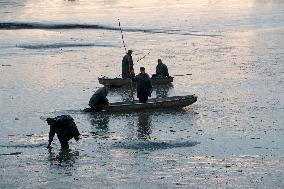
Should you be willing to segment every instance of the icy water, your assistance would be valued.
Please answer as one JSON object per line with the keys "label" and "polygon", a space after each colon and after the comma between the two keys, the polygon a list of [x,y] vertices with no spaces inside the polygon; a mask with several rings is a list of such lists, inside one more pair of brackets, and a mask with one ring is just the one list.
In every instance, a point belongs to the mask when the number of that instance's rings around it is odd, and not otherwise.
{"label": "icy water", "polygon": [[[284,0],[261,0],[179,1],[145,0],[141,1],[113,0],[74,1],[54,0],[41,1],[31,0],[0,0],[0,169],[0,188],[255,188],[284,188],[284,47]],[[121,72],[121,59],[125,53],[118,24],[119,18],[122,26],[126,47],[134,50],[134,62],[145,55],[144,59],[135,64],[136,73],[140,66],[144,66],[150,75],[154,72],[157,59],[161,58],[168,67],[171,75],[176,75],[172,86],[155,87],[152,97],[193,94],[198,95],[198,102],[182,110],[116,114],[100,114],[92,115],[79,111],[88,106],[89,98],[100,85],[96,77],[102,76],[117,77]],[[51,150],[46,149],[49,129],[44,120],[47,117],[69,113],[74,119],[83,138],[77,143],[72,139],[69,151],[61,151],[59,143],[56,137]],[[112,89],[108,97],[111,102],[129,99],[130,88]]]}

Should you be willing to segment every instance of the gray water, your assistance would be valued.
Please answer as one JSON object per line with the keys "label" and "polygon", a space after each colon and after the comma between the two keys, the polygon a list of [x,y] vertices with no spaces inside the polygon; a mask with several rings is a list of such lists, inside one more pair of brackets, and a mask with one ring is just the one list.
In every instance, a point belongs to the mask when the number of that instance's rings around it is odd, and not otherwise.
{"label": "gray water", "polygon": [[[144,0],[139,1],[117,0],[72,1],[54,0],[43,1],[29,0],[0,0],[0,169],[0,188],[211,188],[284,188],[284,122],[284,85],[284,2],[280,0],[264,0],[176,1]],[[88,106],[89,98],[100,85],[97,80],[98,76],[117,77],[121,74],[121,59],[125,53],[117,20],[120,20],[127,49],[134,49],[133,58],[135,62],[144,55],[148,55],[134,66],[137,74],[140,66],[146,67],[146,73],[154,74],[157,59],[161,58],[168,66],[170,74],[175,76],[172,86],[155,87],[151,98],[166,96],[194,94],[198,96],[198,101],[182,110],[146,111],[139,113],[107,114],[87,114],[80,111]],[[51,150],[46,149],[49,129],[44,118],[68,113],[73,117],[82,135],[80,142],[70,141],[70,151],[61,151],[59,142],[56,137]],[[108,96],[110,103],[130,99],[131,88],[112,89]]]}

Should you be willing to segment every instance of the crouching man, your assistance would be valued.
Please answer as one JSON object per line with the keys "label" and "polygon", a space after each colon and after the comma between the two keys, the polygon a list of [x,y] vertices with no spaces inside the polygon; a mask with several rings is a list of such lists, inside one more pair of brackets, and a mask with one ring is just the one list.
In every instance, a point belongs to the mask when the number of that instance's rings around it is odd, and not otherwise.
{"label": "crouching man", "polygon": [[107,109],[110,108],[110,104],[107,98],[108,91],[109,87],[108,86],[104,86],[104,87],[99,88],[93,95],[89,101],[89,105],[92,110],[96,112],[102,112],[104,105]]}
{"label": "crouching man", "polygon": [[57,136],[61,144],[61,148],[69,148],[68,141],[73,138],[77,141],[79,140],[79,136],[80,134],[75,123],[73,118],[71,116],[67,115],[63,115],[53,118],[47,118],[46,120],[48,124],[49,126],[50,124],[49,141],[48,148],[50,147],[53,140],[55,134],[57,134]]}

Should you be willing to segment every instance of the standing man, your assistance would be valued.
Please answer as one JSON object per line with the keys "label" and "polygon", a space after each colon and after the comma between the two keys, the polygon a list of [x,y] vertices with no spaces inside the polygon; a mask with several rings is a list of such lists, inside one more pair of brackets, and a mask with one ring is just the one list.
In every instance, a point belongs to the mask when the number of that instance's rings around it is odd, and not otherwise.
{"label": "standing man", "polygon": [[151,75],[154,77],[169,77],[168,69],[166,65],[164,63],[163,64],[161,59],[160,59],[158,59],[158,63],[156,67],[156,74]]}
{"label": "standing man", "polygon": [[108,92],[108,86],[104,86],[104,87],[99,88],[93,95],[90,100],[89,102],[89,106],[92,107],[90,108],[96,112],[100,112],[102,111],[104,106],[109,106],[109,102],[106,96],[107,96]]}
{"label": "standing man", "polygon": [[73,138],[77,141],[79,140],[79,136],[80,134],[72,117],[68,115],[63,115],[53,118],[47,118],[46,120],[48,124],[49,125],[50,125],[49,139],[48,148],[50,147],[53,140],[55,134],[57,134],[57,136],[61,144],[61,148],[69,148],[68,141]]}
{"label": "standing man", "polygon": [[130,78],[131,74],[130,76],[131,72],[134,72],[133,65],[132,52],[133,52],[132,50],[128,50],[128,51],[124,57],[123,56],[122,65],[122,78],[125,79]]}
{"label": "standing man", "polygon": [[152,90],[152,86],[150,78],[148,74],[146,72],[145,74],[145,69],[144,67],[140,67],[140,74],[139,74],[132,79],[132,80],[137,82],[137,98],[139,98],[139,102],[144,103],[146,103],[148,99],[149,96],[151,96]]}

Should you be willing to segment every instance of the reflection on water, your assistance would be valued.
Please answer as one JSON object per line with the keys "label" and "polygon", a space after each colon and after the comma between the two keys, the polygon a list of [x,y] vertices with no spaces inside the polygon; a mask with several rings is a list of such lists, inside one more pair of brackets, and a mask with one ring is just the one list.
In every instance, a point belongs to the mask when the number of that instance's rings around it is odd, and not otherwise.
{"label": "reflection on water", "polygon": [[114,88],[111,88],[109,91],[109,96],[111,96],[118,97],[117,101],[132,101],[135,97],[136,89],[136,85],[132,85],[134,86],[126,86]]}
{"label": "reflection on water", "polygon": [[[188,109],[174,110],[160,110],[155,112],[153,111],[149,112],[145,111],[129,113],[115,113],[115,114],[106,112],[98,113],[88,113],[86,119],[88,120],[86,129],[89,129],[89,133],[96,139],[118,140],[140,140],[138,139],[147,140],[155,140],[158,138],[162,140],[176,140],[179,138],[187,138],[189,133],[188,129],[190,129],[195,124],[195,115],[192,111],[192,109]],[[169,138],[168,134],[170,133],[173,133]],[[174,133],[178,132],[178,135],[174,134]],[[154,129],[153,125],[156,125]],[[183,128],[188,126],[189,128]]]}
{"label": "reflection on water", "polygon": [[108,130],[109,119],[110,115],[102,113],[97,113],[95,114],[91,114],[90,122],[92,126],[91,130],[91,134],[96,137],[109,137],[109,128]]}
{"label": "reflection on water", "polygon": [[174,87],[173,86],[172,84],[168,84],[166,85],[161,85],[157,86],[152,90],[155,91],[156,91],[156,98],[164,98],[169,96],[170,89]]}
{"label": "reflection on water", "polygon": [[79,152],[77,151],[73,151],[70,149],[61,149],[58,154],[54,152],[52,152],[52,149],[50,149],[48,150],[49,154],[48,159],[51,165],[56,165],[68,167],[66,166],[73,166],[73,165],[78,158],[79,156]]}
{"label": "reflection on water", "polygon": [[[114,88],[111,88],[109,91],[109,96],[111,96],[113,101],[113,96],[114,97],[118,100],[114,100],[115,101],[131,101],[136,98],[136,94],[137,88],[136,90],[136,85],[132,85],[134,86],[126,86]],[[154,85],[153,87],[152,98],[164,98],[170,96],[170,92],[173,88],[173,85],[171,84],[165,84],[161,85]]]}
{"label": "reflection on water", "polygon": [[149,139],[149,140],[151,139],[150,135],[152,131],[151,126],[151,115],[148,113],[142,113],[138,115],[138,122],[137,127],[138,127],[137,131],[137,135],[138,139],[146,139],[144,140]]}

